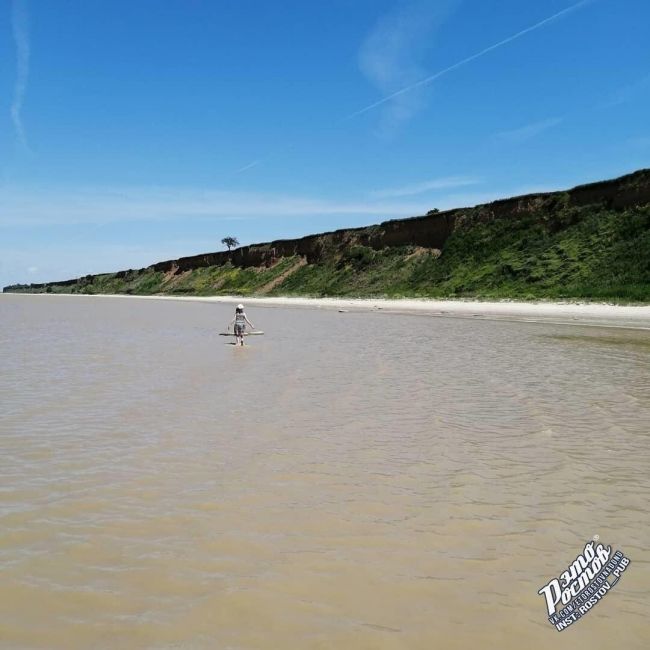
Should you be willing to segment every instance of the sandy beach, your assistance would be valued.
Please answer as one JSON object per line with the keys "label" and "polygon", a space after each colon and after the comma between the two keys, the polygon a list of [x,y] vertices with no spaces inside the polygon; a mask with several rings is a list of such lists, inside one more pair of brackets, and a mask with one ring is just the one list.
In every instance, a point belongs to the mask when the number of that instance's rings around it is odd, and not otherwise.
{"label": "sandy beach", "polygon": [[440,317],[483,319],[528,322],[542,322],[571,325],[586,325],[650,330],[650,305],[619,305],[602,303],[551,302],[484,301],[416,299],[412,298],[394,299],[275,297],[209,296],[147,296],[97,295],[106,298],[143,299],[221,303],[236,303],[243,302],[252,307],[271,307],[325,309],[343,311],[381,311],[385,313],[412,313]]}

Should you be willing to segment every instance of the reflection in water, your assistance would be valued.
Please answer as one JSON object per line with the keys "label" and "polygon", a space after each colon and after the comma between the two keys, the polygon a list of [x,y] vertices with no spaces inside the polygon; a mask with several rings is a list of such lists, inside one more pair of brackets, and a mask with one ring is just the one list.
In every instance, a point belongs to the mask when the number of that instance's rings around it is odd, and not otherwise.
{"label": "reflection in water", "polygon": [[[476,648],[646,648],[650,645],[648,543],[650,383],[648,333],[547,325],[296,309],[248,309],[253,320],[268,333],[241,350],[216,335],[231,318],[231,306],[115,299],[3,296],[0,300],[1,409],[0,453],[0,640],[9,648],[380,648]],[[568,564],[594,534],[632,558],[630,568],[604,601],[568,631],[557,633],[546,620],[544,599],[535,592]]]}

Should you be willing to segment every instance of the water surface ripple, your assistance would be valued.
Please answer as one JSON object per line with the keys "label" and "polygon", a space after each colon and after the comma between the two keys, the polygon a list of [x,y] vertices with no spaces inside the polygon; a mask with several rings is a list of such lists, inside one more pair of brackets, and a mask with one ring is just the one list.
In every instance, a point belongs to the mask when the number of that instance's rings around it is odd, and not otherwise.
{"label": "water surface ripple", "polygon": [[[650,491],[650,336],[647,332],[402,315],[282,308],[249,310],[249,316],[268,333],[239,350],[216,334],[231,317],[229,305],[96,298],[1,296],[0,301],[0,567],[0,647],[16,649],[188,648],[277,649],[470,649],[650,648],[650,526],[646,512]],[[538,589],[563,570],[595,533],[633,560],[620,582],[582,621],[560,634],[550,626]]]}

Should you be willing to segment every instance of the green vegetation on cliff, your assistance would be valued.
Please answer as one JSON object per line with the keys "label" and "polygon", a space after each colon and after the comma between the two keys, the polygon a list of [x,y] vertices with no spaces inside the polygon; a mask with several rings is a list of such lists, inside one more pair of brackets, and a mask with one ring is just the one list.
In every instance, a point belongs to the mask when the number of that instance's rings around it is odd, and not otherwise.
{"label": "green vegetation on cliff", "polygon": [[[165,270],[154,268],[87,277],[65,283],[12,287],[7,290],[65,293],[105,293],[201,295],[235,294],[252,295],[468,297],[534,299],[587,299],[629,302],[650,300],[650,206],[647,201],[616,209],[599,200],[577,206],[568,192],[513,199],[504,214],[503,202],[445,213],[453,217],[453,225],[441,248],[389,240],[387,223],[369,228],[326,234],[310,239],[310,253],[270,254],[273,245],[249,249],[249,257],[263,249],[265,257],[261,263],[230,261],[214,264],[198,258],[193,269],[164,262]],[[648,173],[641,180],[648,182]]]}
{"label": "green vegetation on cliff", "polygon": [[620,212],[584,208],[567,209],[541,220],[535,213],[514,221],[497,220],[476,224],[469,220],[454,231],[447,241],[442,252],[405,246],[377,251],[361,246],[352,247],[339,257],[300,268],[273,291],[279,294],[386,296],[517,298],[522,299],[547,298],[616,299],[626,301],[650,301],[650,207]]}

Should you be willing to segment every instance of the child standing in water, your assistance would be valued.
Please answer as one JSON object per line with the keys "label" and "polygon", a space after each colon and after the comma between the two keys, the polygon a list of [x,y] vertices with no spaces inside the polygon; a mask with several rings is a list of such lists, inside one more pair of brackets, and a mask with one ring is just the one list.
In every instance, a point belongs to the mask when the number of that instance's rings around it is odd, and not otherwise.
{"label": "child standing in water", "polygon": [[240,303],[236,308],[234,317],[230,323],[229,326],[234,324],[235,344],[236,346],[238,344],[242,346],[244,345],[244,336],[247,323],[253,329],[255,329],[253,324],[248,319],[244,311],[244,306]]}

